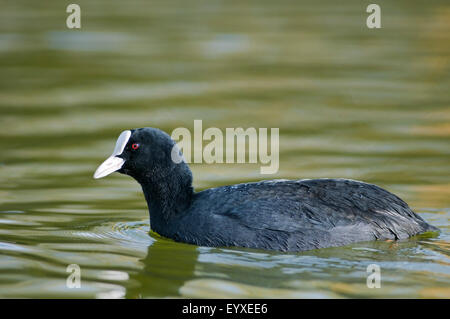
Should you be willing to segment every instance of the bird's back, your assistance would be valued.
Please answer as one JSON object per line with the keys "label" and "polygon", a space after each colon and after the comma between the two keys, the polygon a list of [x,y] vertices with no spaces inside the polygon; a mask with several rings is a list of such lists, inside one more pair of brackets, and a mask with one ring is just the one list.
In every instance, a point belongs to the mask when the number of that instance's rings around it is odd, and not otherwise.
{"label": "bird's back", "polygon": [[[209,189],[195,194],[191,207],[173,230],[172,237],[177,240],[191,242],[198,245],[219,246],[238,246],[254,248],[273,249],[285,251],[298,251],[342,245],[368,240],[403,239],[424,232],[437,230],[412,211],[405,202],[395,195],[375,185],[344,179],[316,179],[314,180],[279,180],[248,183]],[[194,228],[182,226],[193,224],[198,225]]]}

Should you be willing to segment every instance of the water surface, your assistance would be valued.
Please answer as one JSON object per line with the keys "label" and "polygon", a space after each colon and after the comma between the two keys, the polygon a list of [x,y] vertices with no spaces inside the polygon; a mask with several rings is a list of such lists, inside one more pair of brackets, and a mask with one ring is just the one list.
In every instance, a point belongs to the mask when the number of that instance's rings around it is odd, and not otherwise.
{"label": "water surface", "polygon": [[[34,1],[4,1],[0,13],[0,297],[64,298],[229,297],[316,298],[377,297],[450,297],[450,138],[450,67],[450,6],[446,0],[382,2],[382,30],[370,30],[365,27],[365,3],[360,1],[225,1],[77,1],[82,9],[82,30],[68,30],[65,26],[65,3],[49,0],[44,7]],[[343,177],[375,183],[399,195],[425,219],[443,231],[438,237],[417,237],[399,242],[373,242],[291,254],[234,248],[207,248],[173,242],[149,231],[148,210],[139,186],[132,179],[116,174],[101,180],[92,180],[94,170],[112,150],[118,134],[125,129],[152,125],[169,132],[178,127],[193,128],[194,118],[203,120],[203,127],[276,127],[280,128],[280,171],[269,178],[306,178]],[[259,164],[219,165],[196,164],[192,166],[195,190],[268,178],[259,174]],[[381,267],[382,288],[368,289],[366,267],[375,263]],[[81,289],[68,289],[66,266],[77,263],[81,268]]]}

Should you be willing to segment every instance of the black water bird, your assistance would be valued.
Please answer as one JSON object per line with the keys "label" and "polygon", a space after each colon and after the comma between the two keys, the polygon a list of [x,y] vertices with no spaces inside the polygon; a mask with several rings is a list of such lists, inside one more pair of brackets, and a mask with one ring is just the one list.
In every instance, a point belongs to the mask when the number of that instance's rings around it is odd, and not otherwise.
{"label": "black water bird", "polygon": [[155,128],[141,128],[122,132],[118,138],[113,154],[95,171],[94,178],[101,178],[115,171],[131,176],[141,185],[149,208],[151,229],[161,235],[177,241],[203,246],[226,247],[232,246],[285,251],[299,251],[343,245],[362,241],[403,239],[425,232],[437,232],[437,228],[426,223],[420,216],[413,212],[405,202],[395,195],[377,186],[358,181],[343,179],[275,180],[240,184],[209,189],[199,192],[195,192],[192,185],[192,173],[179,151],[175,143],[167,133]]}

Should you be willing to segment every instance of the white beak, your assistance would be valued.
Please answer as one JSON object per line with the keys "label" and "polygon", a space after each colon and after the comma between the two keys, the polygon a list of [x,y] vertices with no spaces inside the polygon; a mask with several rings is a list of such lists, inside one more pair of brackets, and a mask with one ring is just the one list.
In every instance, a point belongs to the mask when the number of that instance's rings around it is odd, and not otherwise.
{"label": "white beak", "polygon": [[93,176],[96,180],[97,179],[104,177],[118,170],[122,167],[126,160],[116,156],[121,154],[125,148],[131,135],[131,131],[127,130],[121,133],[117,141],[113,152],[110,157],[109,157],[98,167]]}

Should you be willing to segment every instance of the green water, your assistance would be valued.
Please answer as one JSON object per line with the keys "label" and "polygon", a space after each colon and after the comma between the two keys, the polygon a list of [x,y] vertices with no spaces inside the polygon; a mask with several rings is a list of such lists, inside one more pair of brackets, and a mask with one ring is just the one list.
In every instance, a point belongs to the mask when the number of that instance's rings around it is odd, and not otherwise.
{"label": "green water", "polygon": [[[85,298],[126,297],[285,297],[289,298],[366,297],[450,297],[450,93],[450,6],[448,1],[378,1],[382,9],[382,29],[372,31],[365,26],[365,7],[371,2],[355,1],[98,1],[77,0],[82,10],[82,30],[66,29],[65,1],[1,1],[0,15],[0,297],[81,297]],[[196,189],[270,178],[304,178],[343,177],[375,183],[401,196],[425,219],[443,231],[438,237],[419,237],[400,242],[373,242],[293,254],[231,248],[211,248],[175,243],[150,232],[146,204],[139,187],[131,178],[116,174],[101,180],[92,180],[93,171],[111,153],[118,134],[125,129],[152,125],[169,132],[178,127],[192,128],[194,119],[203,119],[203,127],[280,127],[280,170],[270,177],[259,175],[260,164],[191,165]],[[366,267],[375,263],[381,267],[381,289],[368,289]],[[81,288],[66,287],[67,265],[78,264],[81,269]]]}

